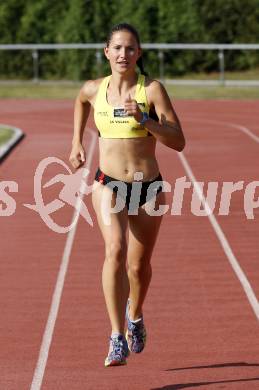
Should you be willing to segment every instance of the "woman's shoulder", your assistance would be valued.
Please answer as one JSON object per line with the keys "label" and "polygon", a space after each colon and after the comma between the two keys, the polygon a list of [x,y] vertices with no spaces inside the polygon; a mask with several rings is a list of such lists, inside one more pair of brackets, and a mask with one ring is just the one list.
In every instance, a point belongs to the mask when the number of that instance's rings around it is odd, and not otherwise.
{"label": "woman's shoulder", "polygon": [[104,79],[106,77],[101,77],[103,78],[94,79],[85,81],[80,91],[80,95],[81,101],[87,101],[92,102],[92,101],[96,96],[98,90],[101,83]]}
{"label": "woman's shoulder", "polygon": [[145,88],[149,89],[152,93],[156,92],[157,91],[162,91],[160,90],[165,89],[162,83],[159,81],[155,79],[153,79],[148,76],[146,76],[145,79]]}
{"label": "woman's shoulder", "polygon": [[161,82],[155,79],[153,79],[149,77],[145,77],[145,87],[147,95],[147,97],[149,102],[152,103],[153,101],[154,96],[157,96],[162,97],[166,95],[167,95],[166,89],[165,88]]}

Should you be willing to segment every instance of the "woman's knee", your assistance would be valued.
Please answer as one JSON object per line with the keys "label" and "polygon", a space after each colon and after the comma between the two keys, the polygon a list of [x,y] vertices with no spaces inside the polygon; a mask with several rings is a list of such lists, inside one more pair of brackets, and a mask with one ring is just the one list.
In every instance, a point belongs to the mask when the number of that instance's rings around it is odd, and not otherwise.
{"label": "woman's knee", "polygon": [[138,278],[144,275],[151,274],[152,272],[152,270],[151,265],[149,261],[144,261],[144,258],[143,261],[140,261],[136,263],[133,263],[129,262],[128,267],[128,269],[131,275],[134,277]]}
{"label": "woman's knee", "polygon": [[105,251],[105,259],[106,261],[114,263],[118,265],[125,264],[127,252],[127,246],[126,242],[119,240],[117,241],[112,241],[106,244]]}

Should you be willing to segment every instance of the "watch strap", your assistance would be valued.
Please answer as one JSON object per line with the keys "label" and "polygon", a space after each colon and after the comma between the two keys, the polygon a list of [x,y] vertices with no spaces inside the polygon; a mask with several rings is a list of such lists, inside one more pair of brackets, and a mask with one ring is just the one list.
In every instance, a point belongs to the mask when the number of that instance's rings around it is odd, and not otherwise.
{"label": "watch strap", "polygon": [[144,125],[144,124],[149,118],[149,116],[147,112],[142,112],[142,119],[139,123],[141,124],[139,125]]}

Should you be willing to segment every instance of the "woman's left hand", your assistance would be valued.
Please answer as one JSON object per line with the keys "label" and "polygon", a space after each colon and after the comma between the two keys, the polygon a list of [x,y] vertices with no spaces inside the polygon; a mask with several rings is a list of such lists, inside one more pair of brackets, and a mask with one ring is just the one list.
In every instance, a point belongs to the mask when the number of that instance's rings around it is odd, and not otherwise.
{"label": "woman's left hand", "polygon": [[136,100],[132,99],[130,95],[129,95],[124,104],[124,109],[128,116],[133,116],[137,122],[140,122],[142,119],[143,115],[141,110],[140,109]]}

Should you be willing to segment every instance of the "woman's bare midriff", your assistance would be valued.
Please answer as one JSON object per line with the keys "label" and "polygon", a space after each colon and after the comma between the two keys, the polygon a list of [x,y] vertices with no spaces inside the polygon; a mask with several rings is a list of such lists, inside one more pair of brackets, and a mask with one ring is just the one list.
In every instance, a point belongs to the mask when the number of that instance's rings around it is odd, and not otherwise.
{"label": "woman's bare midriff", "polygon": [[143,181],[149,181],[157,177],[159,173],[159,169],[155,154],[156,141],[154,137],[149,136],[147,137],[133,138],[121,139],[99,138],[99,155],[100,161],[99,165],[101,170],[107,175],[119,180],[127,182],[132,182],[134,179],[134,174],[137,172],[143,172]]}

